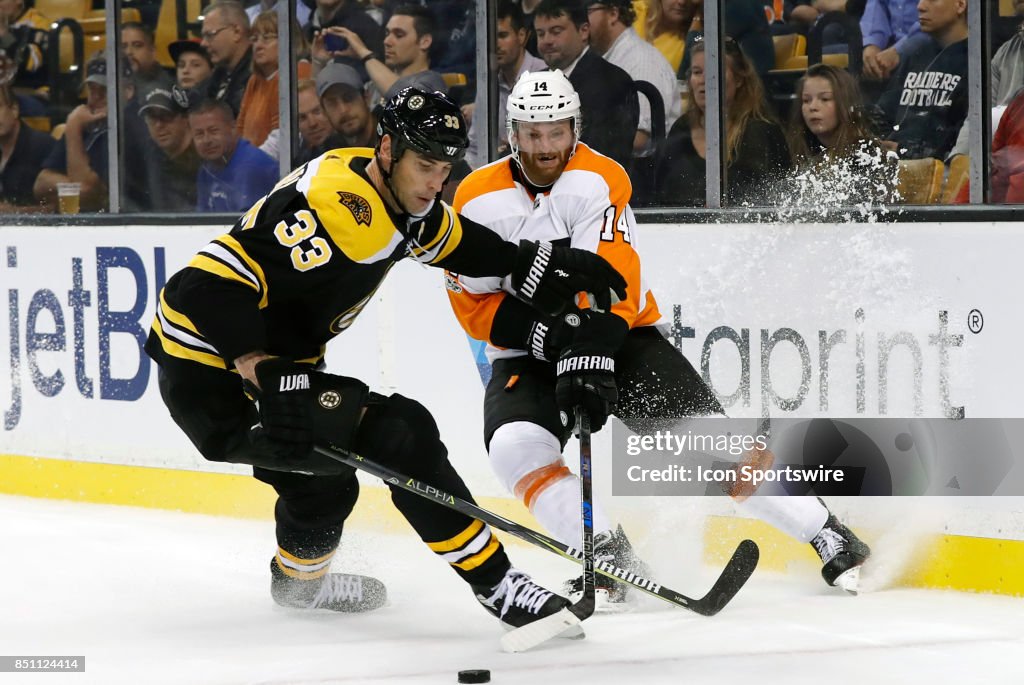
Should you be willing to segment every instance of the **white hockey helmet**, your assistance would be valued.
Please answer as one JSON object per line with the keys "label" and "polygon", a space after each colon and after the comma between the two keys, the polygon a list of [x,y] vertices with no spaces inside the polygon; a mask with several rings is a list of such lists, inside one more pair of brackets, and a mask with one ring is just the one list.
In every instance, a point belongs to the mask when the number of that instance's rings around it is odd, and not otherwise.
{"label": "white hockey helmet", "polygon": [[506,114],[507,135],[514,157],[519,161],[518,150],[514,135],[516,122],[551,122],[571,119],[574,136],[573,153],[580,136],[581,116],[580,98],[569,80],[560,69],[550,71],[524,72],[513,87],[507,101]]}

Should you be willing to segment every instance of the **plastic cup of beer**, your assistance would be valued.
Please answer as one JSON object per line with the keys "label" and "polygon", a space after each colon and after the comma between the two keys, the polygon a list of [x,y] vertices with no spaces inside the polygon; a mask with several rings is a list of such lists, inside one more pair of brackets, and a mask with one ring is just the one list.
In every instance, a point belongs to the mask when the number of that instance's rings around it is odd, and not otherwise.
{"label": "plastic cup of beer", "polygon": [[76,182],[57,183],[58,203],[58,210],[60,214],[78,214],[80,211],[80,200],[81,184]]}

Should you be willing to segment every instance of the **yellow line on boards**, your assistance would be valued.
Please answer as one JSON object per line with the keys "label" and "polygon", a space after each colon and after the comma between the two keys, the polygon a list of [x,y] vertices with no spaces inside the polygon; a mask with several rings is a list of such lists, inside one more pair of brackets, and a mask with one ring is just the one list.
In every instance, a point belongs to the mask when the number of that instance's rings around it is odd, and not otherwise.
{"label": "yellow line on boards", "polygon": [[[993,593],[1024,597],[1024,541],[1007,540],[942,534],[935,534],[919,542],[908,558],[900,575],[892,583],[898,587],[915,587]],[[762,554],[758,568],[783,572],[796,565],[820,570],[820,561],[810,545],[797,542],[769,525],[757,520],[722,516],[708,516],[704,532],[705,560],[716,565],[724,564],[741,539],[748,538],[758,543]],[[870,545],[872,541],[871,531],[857,533]]]}

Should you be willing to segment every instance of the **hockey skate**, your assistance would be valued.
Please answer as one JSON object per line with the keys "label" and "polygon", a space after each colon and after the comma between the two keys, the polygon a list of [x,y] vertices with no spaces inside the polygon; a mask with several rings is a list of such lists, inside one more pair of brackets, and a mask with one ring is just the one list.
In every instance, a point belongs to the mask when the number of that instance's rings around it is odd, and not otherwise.
{"label": "hockey skate", "polygon": [[305,580],[290,577],[281,570],[275,559],[271,560],[272,581],[271,586],[271,594],[275,602],[280,606],[300,609],[321,609],[349,613],[365,612],[380,608],[386,603],[387,595],[386,588],[382,582],[372,577],[351,574],[329,573],[317,579]]}
{"label": "hockey skate", "polygon": [[829,585],[838,587],[855,595],[859,588],[860,568],[870,555],[870,548],[830,512],[824,527],[810,542],[823,562],[822,576]]}
{"label": "hockey skate", "polygon": [[[599,567],[602,562],[630,571],[640,576],[648,576],[651,570],[635,553],[620,524],[615,531],[595,534],[594,553],[595,566]],[[601,574],[597,574],[595,592],[596,599],[595,612],[600,613],[616,613],[628,611],[630,607],[627,601],[632,588],[629,584],[617,581]],[[582,598],[583,586],[583,579],[582,575],[565,582],[563,590],[573,603]]]}
{"label": "hockey skate", "polygon": [[[537,584],[526,574],[514,568],[510,568],[500,583],[492,587],[473,586],[476,598],[487,611],[499,619],[507,629],[517,628],[553,614],[569,606],[569,601]],[[584,635],[581,625],[576,625],[569,628],[557,637],[581,639]]]}

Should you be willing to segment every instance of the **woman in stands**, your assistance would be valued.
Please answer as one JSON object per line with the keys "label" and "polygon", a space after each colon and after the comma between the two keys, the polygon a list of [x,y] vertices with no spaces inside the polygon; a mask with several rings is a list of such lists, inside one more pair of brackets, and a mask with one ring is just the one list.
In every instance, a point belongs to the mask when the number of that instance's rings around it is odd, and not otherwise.
{"label": "woman in stands", "polygon": [[797,106],[792,107],[788,135],[790,147],[797,169],[803,173],[797,180],[814,178],[815,192],[830,194],[839,204],[844,196],[852,200],[849,205],[863,202],[884,203],[895,201],[897,160],[894,154],[886,152],[872,131],[860,105],[860,92],[857,82],[848,71],[824,64],[817,64],[810,67],[796,85],[795,93]]}
{"label": "woman in stands", "polygon": [[[790,159],[784,133],[768,106],[760,79],[736,42],[727,38],[724,44],[725,60],[725,132],[723,136],[723,152],[727,166],[726,203],[732,205],[758,205],[773,197],[778,177],[790,167]],[[703,40],[693,45],[684,114],[673,126],[655,161],[656,198],[660,205],[704,206],[706,185],[705,58]]]}
{"label": "woman in stands", "polygon": [[[237,127],[241,137],[258,147],[263,146],[271,132],[279,127],[278,76],[278,19],[275,10],[269,10],[259,14],[253,22],[250,30],[253,47],[252,59],[253,65],[252,74],[245,90],[237,120]],[[311,77],[311,65],[308,59],[308,46],[297,23],[292,24],[292,47],[300,61],[297,66],[298,80]]]}
{"label": "woman in stands", "polygon": [[645,3],[635,3],[637,17],[634,26],[640,36],[656,47],[671,65],[674,72],[678,72],[683,59],[687,34],[698,27],[692,26],[696,16],[696,10],[703,4],[698,0],[650,0]]}

